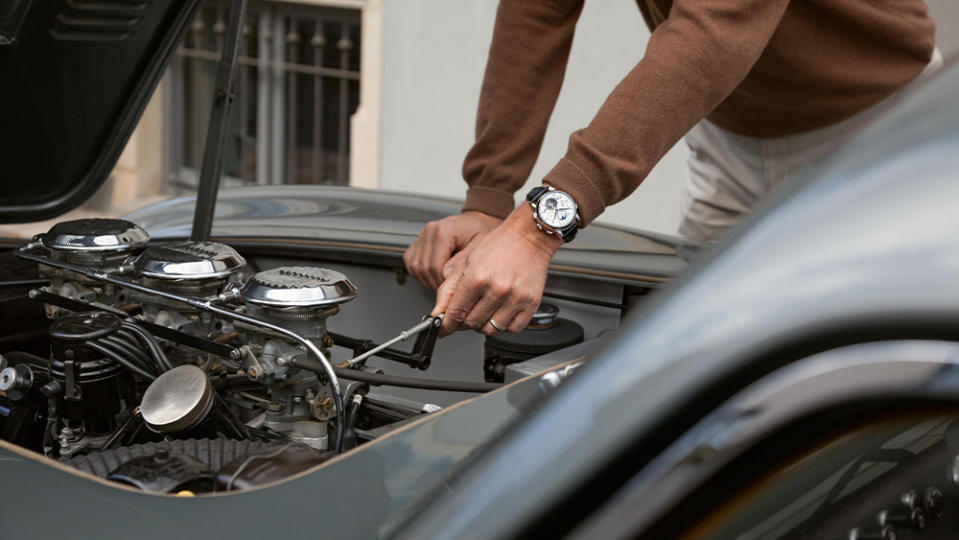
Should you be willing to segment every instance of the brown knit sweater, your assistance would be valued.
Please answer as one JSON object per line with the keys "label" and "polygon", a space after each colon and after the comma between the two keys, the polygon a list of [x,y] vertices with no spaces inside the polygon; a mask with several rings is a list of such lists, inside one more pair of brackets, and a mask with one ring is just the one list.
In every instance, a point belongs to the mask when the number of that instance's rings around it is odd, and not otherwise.
{"label": "brown knit sweater", "polygon": [[[587,127],[571,134],[567,153],[543,180],[571,194],[579,205],[584,226],[635,189],[667,150],[704,117],[730,132],[756,137],[778,137],[834,124],[884,99],[916,76],[930,60],[934,45],[934,24],[921,0],[636,0],[652,34],[643,57],[616,87]],[[582,0],[501,0],[480,98],[475,141],[462,170],[469,187],[464,208],[504,217],[514,208],[513,193],[524,185],[536,161],[551,113],[560,90]]]}

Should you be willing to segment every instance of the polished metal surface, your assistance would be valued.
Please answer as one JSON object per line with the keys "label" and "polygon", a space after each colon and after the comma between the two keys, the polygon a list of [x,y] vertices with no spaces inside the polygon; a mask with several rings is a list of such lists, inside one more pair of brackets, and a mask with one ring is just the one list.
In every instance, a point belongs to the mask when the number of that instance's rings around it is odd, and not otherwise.
{"label": "polished metal surface", "polygon": [[175,241],[149,247],[134,261],[133,266],[140,275],[151,278],[180,280],[185,279],[207,279],[227,277],[245,267],[246,261],[235,249],[222,243],[214,242]]}
{"label": "polished metal surface", "polygon": [[367,351],[352,358],[348,362],[352,367],[395,344],[408,339],[432,327],[439,327],[442,323],[445,314],[440,314],[434,317],[428,317],[424,320],[410,328],[400,332],[400,334],[390,339]]}
{"label": "polished metal surface", "polygon": [[213,389],[209,379],[205,372],[198,367],[188,364],[179,366],[165,372],[155,379],[145,391],[139,407],[143,419],[151,430],[163,433],[177,433],[193,427],[203,419],[213,406]]}
{"label": "polished metal surface", "polygon": [[240,293],[244,301],[259,306],[274,308],[325,307],[349,301],[356,296],[358,290],[344,274],[327,268],[304,266],[276,268],[257,273],[244,284]]}
{"label": "polished metal surface", "polygon": [[14,388],[17,384],[18,374],[15,368],[11,367],[7,367],[0,371],[0,391],[8,391]]}
{"label": "polished metal surface", "polygon": [[543,301],[532,316],[529,325],[536,327],[543,327],[553,325],[559,317],[559,308],[552,304],[544,302]]}
{"label": "polished metal surface", "polygon": [[91,218],[60,222],[50,228],[48,232],[38,237],[44,247],[57,251],[102,253],[107,252],[125,252],[145,246],[149,240],[149,236],[146,231],[135,224],[126,220],[114,219]]}

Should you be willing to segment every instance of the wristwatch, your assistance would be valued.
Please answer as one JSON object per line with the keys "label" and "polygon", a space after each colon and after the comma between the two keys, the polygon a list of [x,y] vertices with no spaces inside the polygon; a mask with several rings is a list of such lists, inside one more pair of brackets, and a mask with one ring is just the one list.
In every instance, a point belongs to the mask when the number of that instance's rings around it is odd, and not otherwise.
{"label": "wristwatch", "polygon": [[566,243],[573,240],[579,228],[580,218],[577,205],[571,196],[567,193],[547,185],[534,187],[525,197],[534,211],[533,217],[538,228],[549,234],[559,235]]}

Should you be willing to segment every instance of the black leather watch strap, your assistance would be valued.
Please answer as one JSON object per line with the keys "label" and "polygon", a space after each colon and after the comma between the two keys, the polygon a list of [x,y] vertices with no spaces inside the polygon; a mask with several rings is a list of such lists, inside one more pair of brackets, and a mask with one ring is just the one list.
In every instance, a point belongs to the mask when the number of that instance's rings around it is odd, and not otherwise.
{"label": "black leather watch strap", "polygon": [[533,201],[549,189],[547,186],[538,186],[531,189],[526,196],[526,200],[529,202]]}
{"label": "black leather watch strap", "polygon": [[565,243],[571,242],[575,237],[579,229],[577,222],[577,226],[572,227],[568,229],[561,233],[561,237],[562,237]]}

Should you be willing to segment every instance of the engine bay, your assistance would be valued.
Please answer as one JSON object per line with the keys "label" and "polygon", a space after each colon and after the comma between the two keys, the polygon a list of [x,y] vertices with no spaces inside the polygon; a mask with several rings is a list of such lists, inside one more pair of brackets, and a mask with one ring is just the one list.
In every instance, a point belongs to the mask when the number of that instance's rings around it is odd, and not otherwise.
{"label": "engine bay", "polygon": [[[286,478],[384,434],[414,418],[437,411],[441,406],[369,390],[384,386],[481,394],[502,385],[505,366],[584,341],[584,327],[558,316],[557,307],[544,303],[527,331],[485,340],[485,382],[442,380],[390,375],[366,362],[374,357],[421,371],[430,367],[441,318],[428,316],[380,343],[331,331],[326,325],[361,292],[346,274],[328,267],[296,264],[259,269],[228,244],[208,241],[152,242],[146,231],[131,222],[115,219],[84,219],[59,223],[5,256],[7,265],[27,274],[27,280],[5,272],[5,297],[0,300],[0,317],[8,320],[0,360],[0,438],[99,477],[154,493],[197,494],[247,489]],[[333,345],[353,352],[350,358],[332,360]],[[411,340],[409,351],[397,346]]]}

